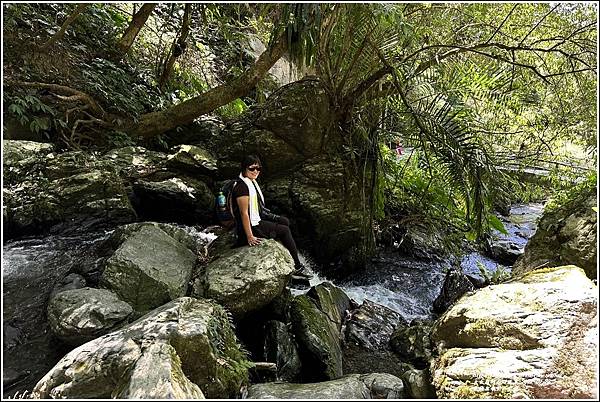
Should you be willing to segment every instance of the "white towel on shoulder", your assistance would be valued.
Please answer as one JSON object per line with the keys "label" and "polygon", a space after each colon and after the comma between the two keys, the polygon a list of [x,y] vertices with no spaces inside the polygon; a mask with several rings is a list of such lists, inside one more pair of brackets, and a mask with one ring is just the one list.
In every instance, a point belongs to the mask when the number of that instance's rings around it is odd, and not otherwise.
{"label": "white towel on shoulder", "polygon": [[260,188],[257,182],[245,177],[240,173],[239,178],[247,185],[249,192],[249,214],[251,226],[257,226],[261,220],[260,215],[258,195],[261,197],[261,201],[264,205],[264,197]]}

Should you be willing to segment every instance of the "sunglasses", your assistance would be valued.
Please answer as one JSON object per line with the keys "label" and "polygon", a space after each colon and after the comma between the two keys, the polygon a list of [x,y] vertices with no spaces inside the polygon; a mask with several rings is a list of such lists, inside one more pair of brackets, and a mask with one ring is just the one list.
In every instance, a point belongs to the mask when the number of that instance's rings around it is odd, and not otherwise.
{"label": "sunglasses", "polygon": [[253,167],[249,167],[246,169],[253,172],[256,171],[260,172],[261,171],[261,167],[257,166],[251,166]]}

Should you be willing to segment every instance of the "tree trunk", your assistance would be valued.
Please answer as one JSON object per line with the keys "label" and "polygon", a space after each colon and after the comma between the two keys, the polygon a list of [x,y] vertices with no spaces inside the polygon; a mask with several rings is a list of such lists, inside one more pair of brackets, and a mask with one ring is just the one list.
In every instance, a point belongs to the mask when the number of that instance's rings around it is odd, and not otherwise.
{"label": "tree trunk", "polygon": [[190,99],[163,111],[153,112],[140,116],[137,123],[132,123],[126,131],[135,136],[150,138],[181,125],[191,122],[196,118],[212,111],[246,94],[253,89],[275,63],[287,51],[287,33],[283,33],[270,49],[266,49],[257,60],[254,65],[239,76],[231,81],[216,87],[194,98]]}
{"label": "tree trunk", "polygon": [[162,92],[172,71],[176,58],[182,54],[186,47],[186,42],[189,31],[191,12],[191,3],[185,3],[185,11],[183,17],[182,26],[179,37],[173,42],[168,59],[165,63],[163,71],[159,80],[159,88]]}
{"label": "tree trunk", "polygon": [[155,3],[147,3],[142,6],[138,12],[134,14],[130,24],[117,44],[117,50],[114,58],[121,58],[128,52],[136,37],[154,9],[158,5]]}
{"label": "tree trunk", "polygon": [[71,24],[89,5],[89,4],[78,4],[74,11],[70,14],[62,25],[58,32],[53,35],[41,48],[41,50],[46,50],[48,49],[64,36],[66,30]]}

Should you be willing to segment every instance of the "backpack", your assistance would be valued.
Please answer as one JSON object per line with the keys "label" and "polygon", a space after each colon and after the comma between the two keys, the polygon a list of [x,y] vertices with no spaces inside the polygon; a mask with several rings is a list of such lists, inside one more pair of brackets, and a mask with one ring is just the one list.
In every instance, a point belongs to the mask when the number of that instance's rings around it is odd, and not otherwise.
{"label": "backpack", "polygon": [[[228,229],[234,228],[235,224],[235,217],[233,211],[233,201],[232,192],[234,188],[237,183],[237,179],[233,179],[231,180],[226,180],[222,186],[219,194],[215,198],[215,212],[220,225]],[[220,207],[219,203],[220,193],[222,193],[225,198],[225,205]]]}

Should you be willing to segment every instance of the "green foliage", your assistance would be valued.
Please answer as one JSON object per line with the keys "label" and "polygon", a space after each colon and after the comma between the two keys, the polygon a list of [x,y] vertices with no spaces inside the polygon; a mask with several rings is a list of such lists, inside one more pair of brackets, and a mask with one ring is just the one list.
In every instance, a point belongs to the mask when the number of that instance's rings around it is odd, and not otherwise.
{"label": "green foliage", "polygon": [[217,109],[216,113],[224,119],[227,120],[232,119],[238,116],[248,109],[248,106],[239,98]]}
{"label": "green foliage", "polygon": [[154,110],[164,108],[167,104],[167,100],[155,88],[149,87],[141,73],[129,70],[126,66],[118,65],[109,60],[101,58],[95,58],[88,62],[81,61],[79,65],[81,69],[84,89],[98,99],[102,99],[104,103],[110,105],[109,110],[125,115],[136,116]]}
{"label": "green foliage", "polygon": [[502,222],[497,216],[493,215],[488,215],[487,217],[487,221],[490,228],[494,229],[505,235],[508,235],[508,233]]}
{"label": "green foliage", "polygon": [[485,283],[493,285],[503,283],[511,278],[511,273],[502,267],[497,265],[493,273],[490,273],[484,264],[478,261],[476,263],[479,270],[484,279]]}
{"label": "green foliage", "polygon": [[581,181],[576,184],[571,185],[556,192],[545,206],[545,211],[551,212],[562,206],[566,205],[570,202],[586,194],[595,194],[597,189],[597,171],[592,171],[587,174],[587,176],[583,177]]}
{"label": "green foliage", "polygon": [[3,102],[8,105],[7,111],[18,120],[21,125],[27,127],[34,133],[43,133],[48,138],[50,138],[50,130],[54,128],[66,128],[66,123],[58,115],[57,110],[53,107],[46,104],[36,95],[34,91],[10,94],[6,92],[3,97]]}
{"label": "green foliage", "polygon": [[467,229],[464,218],[465,206],[461,201],[461,196],[459,191],[444,179],[443,172],[433,165],[429,169],[424,166],[422,152],[416,151],[400,160],[390,149],[382,149],[384,165],[383,172],[385,178],[386,214],[394,216],[402,216],[411,220],[416,220],[425,225],[453,229],[457,232],[464,233]]}
{"label": "green foliage", "polygon": [[106,133],[106,140],[110,148],[117,148],[136,145],[136,143],[127,133],[117,130],[113,130]]}

